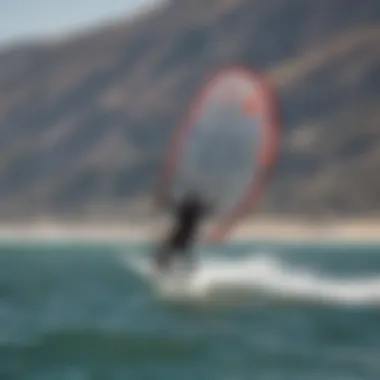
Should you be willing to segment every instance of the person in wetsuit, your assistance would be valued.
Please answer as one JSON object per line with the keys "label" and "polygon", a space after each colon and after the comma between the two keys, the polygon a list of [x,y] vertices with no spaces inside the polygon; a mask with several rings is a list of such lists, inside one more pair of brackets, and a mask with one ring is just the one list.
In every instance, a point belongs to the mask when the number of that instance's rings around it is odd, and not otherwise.
{"label": "person in wetsuit", "polygon": [[173,205],[173,211],[175,218],[175,222],[173,227],[164,241],[156,253],[154,258],[156,266],[161,270],[165,270],[169,268],[172,263],[174,257],[180,257],[186,259],[184,260],[190,261],[193,244],[198,234],[200,225],[203,220],[210,211],[210,207],[194,192],[189,192],[178,202]]}

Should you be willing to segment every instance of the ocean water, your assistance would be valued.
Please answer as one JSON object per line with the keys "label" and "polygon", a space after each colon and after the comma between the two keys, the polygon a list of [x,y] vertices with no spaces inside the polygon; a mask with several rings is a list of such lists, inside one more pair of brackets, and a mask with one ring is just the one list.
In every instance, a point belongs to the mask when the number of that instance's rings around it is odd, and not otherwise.
{"label": "ocean water", "polygon": [[263,242],[229,245],[211,250],[200,249],[198,257],[199,271],[182,282],[173,282],[165,289],[157,287],[156,281],[142,270],[151,249],[149,245],[88,244],[72,243],[40,244],[3,242],[0,247],[0,380],[42,380],[201,379],[237,380],[242,379],[380,379],[380,245],[306,244],[278,244]]}

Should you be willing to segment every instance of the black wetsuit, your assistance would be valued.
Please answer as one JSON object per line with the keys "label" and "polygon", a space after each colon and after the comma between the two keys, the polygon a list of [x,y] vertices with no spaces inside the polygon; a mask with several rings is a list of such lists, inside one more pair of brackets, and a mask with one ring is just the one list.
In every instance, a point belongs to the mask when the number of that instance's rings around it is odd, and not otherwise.
{"label": "black wetsuit", "polygon": [[190,195],[185,197],[178,204],[174,205],[175,215],[175,224],[173,228],[170,232],[167,238],[156,253],[155,260],[157,265],[161,270],[169,267],[174,256],[181,256],[188,260],[190,259],[192,246],[196,238],[201,222],[209,210],[207,206],[195,195]]}

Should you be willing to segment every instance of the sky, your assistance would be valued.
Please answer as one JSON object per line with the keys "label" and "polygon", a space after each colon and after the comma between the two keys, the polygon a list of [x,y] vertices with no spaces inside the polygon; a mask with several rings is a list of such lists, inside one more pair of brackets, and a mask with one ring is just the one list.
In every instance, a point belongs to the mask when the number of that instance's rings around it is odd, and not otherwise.
{"label": "sky", "polygon": [[59,36],[99,24],[128,15],[145,7],[159,2],[161,0],[0,0],[0,45],[3,46],[29,39],[59,37]]}

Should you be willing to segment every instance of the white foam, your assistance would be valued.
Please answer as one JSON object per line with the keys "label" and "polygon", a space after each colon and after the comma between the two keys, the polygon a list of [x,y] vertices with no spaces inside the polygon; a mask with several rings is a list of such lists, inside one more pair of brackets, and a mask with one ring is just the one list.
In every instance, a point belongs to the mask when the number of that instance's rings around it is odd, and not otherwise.
{"label": "white foam", "polygon": [[[198,268],[191,277],[181,284],[181,295],[199,299],[203,299],[228,293],[244,293],[245,297],[254,296],[269,300],[284,299],[303,302],[358,305],[380,306],[380,276],[369,278],[351,278],[339,279],[301,268],[296,268],[290,265],[286,265],[277,258],[263,254],[243,258],[227,259],[201,259]],[[149,263],[139,263],[140,273],[146,276],[151,276],[148,269]],[[175,287],[179,287],[178,282],[173,282],[169,286],[167,281],[165,290],[171,289],[173,293]]]}

